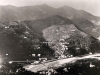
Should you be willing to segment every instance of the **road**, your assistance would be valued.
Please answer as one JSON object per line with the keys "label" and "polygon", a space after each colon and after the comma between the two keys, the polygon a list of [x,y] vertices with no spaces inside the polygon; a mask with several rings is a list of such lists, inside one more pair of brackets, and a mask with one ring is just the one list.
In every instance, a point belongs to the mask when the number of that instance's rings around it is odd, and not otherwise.
{"label": "road", "polygon": [[35,65],[30,64],[22,67],[29,71],[34,72],[43,71],[44,70],[48,70],[50,66],[51,67],[54,68],[58,68],[65,64],[75,63],[76,61],[86,59],[95,59],[100,60],[100,53],[95,53],[97,54],[92,54],[81,56],[73,57],[71,58],[61,59],[54,61],[53,61],[42,63]]}

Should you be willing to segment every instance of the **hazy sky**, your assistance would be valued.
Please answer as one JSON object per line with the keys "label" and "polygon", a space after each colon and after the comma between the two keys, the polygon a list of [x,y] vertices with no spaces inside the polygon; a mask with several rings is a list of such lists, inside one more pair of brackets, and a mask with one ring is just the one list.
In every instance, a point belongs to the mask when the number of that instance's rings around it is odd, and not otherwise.
{"label": "hazy sky", "polygon": [[0,0],[0,5],[8,5],[21,6],[25,6],[29,5],[28,6],[35,5],[39,4],[38,5],[46,3],[47,4],[54,7],[58,7],[66,5],[68,5],[77,9],[82,9],[87,11],[93,14],[93,15],[100,16],[100,0]]}

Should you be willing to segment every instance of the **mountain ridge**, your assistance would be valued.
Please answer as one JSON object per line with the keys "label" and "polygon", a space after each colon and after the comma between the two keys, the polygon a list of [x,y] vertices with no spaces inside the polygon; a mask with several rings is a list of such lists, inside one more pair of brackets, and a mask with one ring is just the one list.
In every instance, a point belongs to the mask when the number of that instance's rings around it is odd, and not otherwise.
{"label": "mountain ridge", "polygon": [[[94,16],[91,14],[83,10],[78,10],[66,5],[58,8],[55,8],[46,4],[41,4],[43,5],[28,6],[23,6],[19,7],[10,5],[6,6],[0,6],[0,11],[1,9],[0,13],[1,11],[0,21],[19,21],[17,20],[21,21],[28,20],[33,20],[46,18],[53,15],[59,15],[63,17],[64,17],[68,18],[66,17],[73,18],[83,18],[96,21],[96,22],[100,21],[100,17]],[[8,12],[5,12],[6,11]]]}

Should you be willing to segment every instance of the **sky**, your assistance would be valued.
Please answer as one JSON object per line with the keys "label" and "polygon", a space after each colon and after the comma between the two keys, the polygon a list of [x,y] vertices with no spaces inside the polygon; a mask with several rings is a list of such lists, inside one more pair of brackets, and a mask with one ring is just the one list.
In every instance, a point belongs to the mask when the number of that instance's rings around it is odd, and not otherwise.
{"label": "sky", "polygon": [[57,8],[57,7],[61,7],[62,6],[67,5],[80,10],[84,10],[91,13],[92,14],[96,16],[99,16],[100,18],[100,0],[0,0],[0,5],[8,5],[21,6],[28,6],[39,5],[44,4],[44,3]]}

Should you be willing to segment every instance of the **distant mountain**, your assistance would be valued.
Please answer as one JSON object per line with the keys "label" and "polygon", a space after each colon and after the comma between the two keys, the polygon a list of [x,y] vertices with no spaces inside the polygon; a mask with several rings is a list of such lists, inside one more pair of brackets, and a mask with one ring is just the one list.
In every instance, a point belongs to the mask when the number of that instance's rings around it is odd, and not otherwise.
{"label": "distant mountain", "polygon": [[30,20],[34,20],[44,18],[50,16],[54,13],[55,10],[56,9],[45,4],[42,5],[30,6],[19,7],[11,6],[12,5],[4,6],[0,6],[0,21],[4,21],[2,22],[7,21],[19,21]]}
{"label": "distant mountain", "polygon": [[[30,6],[17,7],[9,5],[7,6],[0,6],[0,22],[8,24],[6,23],[10,22],[15,21],[21,22],[19,21],[25,21],[26,24],[26,21],[28,25],[31,29],[31,26],[34,30],[35,31],[41,32],[41,28],[42,30],[52,24],[56,24],[59,23],[59,25],[61,21],[59,21],[59,19],[56,19],[56,21],[52,21],[55,20],[55,17],[52,17],[53,16],[55,15],[59,17],[60,15],[60,20],[61,20],[61,16],[66,18],[69,19],[74,22],[74,23],[77,27],[78,28],[84,32],[85,32],[96,38],[99,38],[100,36],[100,32],[99,34],[100,26],[99,28],[100,22],[100,17],[94,16],[91,14],[83,10],[77,10],[73,8],[66,5],[62,7],[58,8],[54,8],[45,4],[40,5]],[[62,24],[64,24],[63,22],[64,18],[62,21]],[[38,20],[36,19],[42,19],[42,20]],[[30,24],[34,24],[33,26],[31,25]],[[44,20],[45,19],[47,18],[47,19],[48,20]],[[36,20],[38,21],[32,21],[35,20]],[[42,28],[41,26],[42,23]],[[41,25],[39,26],[36,25]],[[48,18],[46,17],[50,17]],[[51,20],[50,18],[51,17]]]}
{"label": "distant mountain", "polygon": [[[24,21],[28,23],[31,29],[31,25],[29,24],[34,24],[32,28],[37,31],[38,29],[41,33],[41,29],[43,29],[47,27],[47,25],[49,25],[54,24],[58,22],[60,22],[60,21],[56,19],[56,20],[55,23],[53,21],[51,21],[52,19],[55,20],[55,18],[52,17],[52,16],[56,15],[57,16],[64,17],[73,21],[77,27],[78,28],[84,32],[85,32],[93,36],[94,37],[99,38],[100,34],[99,35],[100,26],[99,28],[100,22],[100,17],[94,16],[91,14],[83,10],[78,10],[66,5],[59,8],[54,8],[45,4],[40,5],[30,6],[17,7],[9,5],[7,6],[0,6],[0,22],[5,23],[7,24],[8,22],[17,21]],[[49,18],[49,19],[45,20],[44,19],[46,19],[48,16]],[[42,26],[43,27],[39,27],[41,26],[40,24],[41,22]],[[38,20],[36,19],[43,19],[43,20]],[[36,26],[39,24],[40,26]],[[32,21],[35,20],[36,20],[38,21]],[[50,17],[52,18],[50,20]]]}
{"label": "distant mountain", "polygon": [[55,9],[57,10],[57,14],[64,17],[71,19],[75,19],[79,18],[82,19],[80,18],[86,19],[90,21],[99,22],[100,21],[100,17],[94,16],[91,14],[83,10],[78,10],[66,5],[62,7]]}
{"label": "distant mountain", "polygon": [[83,18],[88,20],[94,23],[95,24],[99,25],[100,17],[94,16],[91,14],[83,10],[77,10],[71,7],[67,6],[68,5],[58,8],[54,8],[45,4],[40,5],[30,6],[17,7],[9,5],[5,6],[0,6],[0,21],[4,22],[5,21],[17,21],[32,20],[41,19],[49,17],[55,15],[59,15],[63,17],[71,19],[76,18]]}

